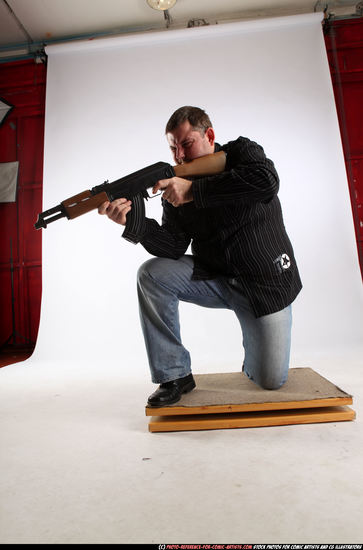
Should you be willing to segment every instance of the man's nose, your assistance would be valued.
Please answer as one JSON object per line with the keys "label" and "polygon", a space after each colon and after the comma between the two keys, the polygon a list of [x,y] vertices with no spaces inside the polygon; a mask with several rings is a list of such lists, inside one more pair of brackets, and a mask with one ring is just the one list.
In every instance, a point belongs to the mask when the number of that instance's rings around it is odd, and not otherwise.
{"label": "man's nose", "polygon": [[177,145],[175,154],[177,161],[183,161],[185,157],[184,148],[180,146],[178,146]]}

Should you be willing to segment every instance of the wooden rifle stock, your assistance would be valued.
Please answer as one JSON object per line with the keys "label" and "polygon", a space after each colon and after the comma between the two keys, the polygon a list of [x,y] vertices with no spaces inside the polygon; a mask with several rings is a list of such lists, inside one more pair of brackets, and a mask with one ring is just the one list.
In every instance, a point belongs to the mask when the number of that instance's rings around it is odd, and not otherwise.
{"label": "wooden rifle stock", "polygon": [[174,166],[175,175],[184,178],[200,176],[204,176],[215,175],[224,171],[226,162],[226,155],[224,151],[219,151],[219,152],[206,155],[195,159],[189,162]]}

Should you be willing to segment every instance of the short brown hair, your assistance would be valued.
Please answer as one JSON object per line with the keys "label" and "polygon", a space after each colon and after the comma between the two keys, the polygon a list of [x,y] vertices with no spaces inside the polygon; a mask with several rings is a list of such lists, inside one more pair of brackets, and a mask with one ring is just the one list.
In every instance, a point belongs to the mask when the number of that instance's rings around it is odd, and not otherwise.
{"label": "short brown hair", "polygon": [[202,109],[197,107],[189,106],[184,106],[177,109],[171,116],[166,126],[165,133],[173,132],[177,127],[185,121],[189,121],[190,125],[196,130],[200,131],[203,135],[209,127],[213,127],[209,117],[206,112]]}

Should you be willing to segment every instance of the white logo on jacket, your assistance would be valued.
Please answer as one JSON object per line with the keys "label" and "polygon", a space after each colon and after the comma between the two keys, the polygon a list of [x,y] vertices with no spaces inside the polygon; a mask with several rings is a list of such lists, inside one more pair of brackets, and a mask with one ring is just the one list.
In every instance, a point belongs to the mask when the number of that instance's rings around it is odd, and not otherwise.
{"label": "white logo on jacket", "polygon": [[279,273],[282,273],[284,269],[285,270],[289,269],[291,265],[291,261],[289,257],[285,252],[278,257],[274,260],[274,263]]}

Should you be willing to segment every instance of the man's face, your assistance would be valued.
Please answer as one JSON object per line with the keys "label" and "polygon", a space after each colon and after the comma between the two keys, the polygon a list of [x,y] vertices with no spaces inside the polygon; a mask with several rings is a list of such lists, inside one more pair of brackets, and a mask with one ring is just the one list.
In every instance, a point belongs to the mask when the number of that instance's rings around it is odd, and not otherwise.
{"label": "man's face", "polygon": [[181,164],[185,162],[189,162],[194,159],[214,152],[214,142],[215,136],[213,128],[208,128],[203,136],[200,131],[196,130],[190,125],[189,121],[185,121],[174,130],[167,134],[167,139],[176,164]]}

